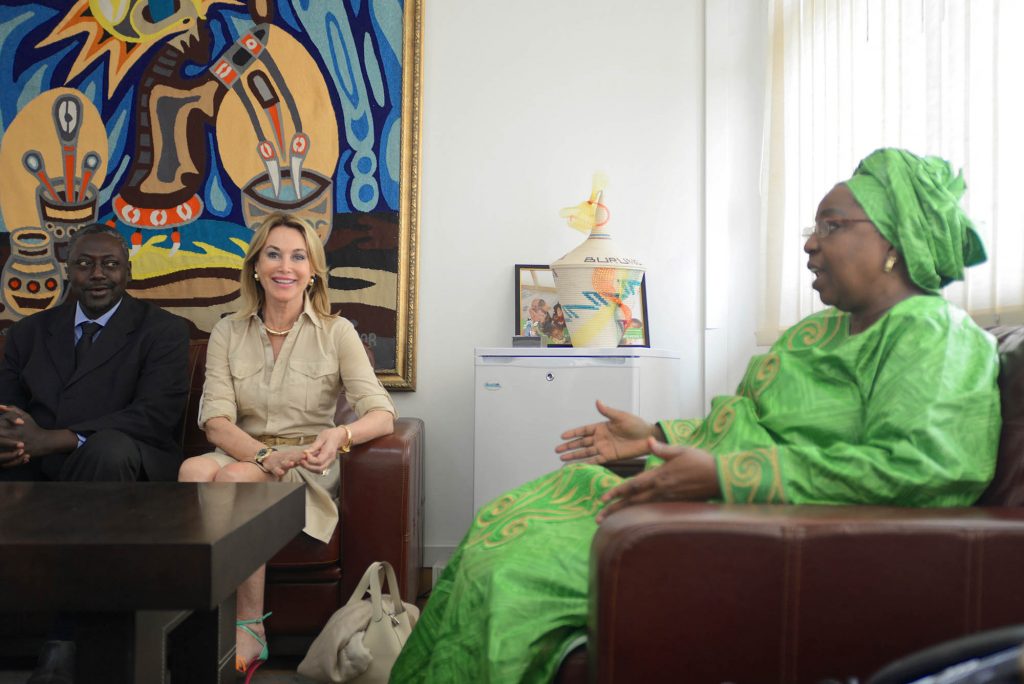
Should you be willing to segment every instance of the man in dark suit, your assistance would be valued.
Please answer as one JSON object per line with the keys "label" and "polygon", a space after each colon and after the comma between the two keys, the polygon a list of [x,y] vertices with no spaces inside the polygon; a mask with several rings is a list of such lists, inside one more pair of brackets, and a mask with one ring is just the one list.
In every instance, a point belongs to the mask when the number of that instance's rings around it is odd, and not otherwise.
{"label": "man in dark suit", "polygon": [[97,223],[79,230],[72,239],[67,263],[71,295],[66,303],[21,320],[9,329],[4,358],[0,366],[0,480],[21,479],[68,481],[175,480],[182,457],[177,439],[187,396],[188,327],[184,320],[124,293],[131,271],[126,243],[115,229]]}
{"label": "man in dark suit", "polygon": [[[124,293],[131,273],[127,244],[116,230],[98,223],[83,228],[72,237],[67,263],[71,295],[65,303],[22,320],[10,327],[0,368],[0,480],[105,481],[175,480],[182,456],[178,441],[187,395],[188,327],[184,320]],[[73,661],[72,620],[63,619],[57,627],[30,682],[69,681]]]}

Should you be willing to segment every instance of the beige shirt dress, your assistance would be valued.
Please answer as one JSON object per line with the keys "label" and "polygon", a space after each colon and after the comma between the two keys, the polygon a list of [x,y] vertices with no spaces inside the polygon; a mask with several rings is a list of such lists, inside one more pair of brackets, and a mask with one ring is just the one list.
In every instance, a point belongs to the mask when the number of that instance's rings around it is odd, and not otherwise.
{"label": "beige shirt dress", "polygon": [[[223,318],[214,326],[208,343],[205,382],[199,414],[200,428],[213,417],[225,417],[254,438],[267,435],[283,438],[313,438],[322,430],[334,427],[334,416],[339,392],[344,391],[346,398],[359,417],[373,410],[385,410],[397,417],[397,412],[388,394],[374,373],[359,335],[349,321],[340,317],[320,318],[306,300],[303,312],[286,338],[276,361],[267,335],[260,320],[255,314],[245,319]],[[282,480],[288,482],[303,482],[306,486],[306,533],[323,542],[328,542],[338,521],[339,465],[333,464],[325,477],[299,466],[288,471]],[[219,449],[206,455],[223,465],[236,460]],[[300,449],[304,446],[280,446],[281,450]]]}

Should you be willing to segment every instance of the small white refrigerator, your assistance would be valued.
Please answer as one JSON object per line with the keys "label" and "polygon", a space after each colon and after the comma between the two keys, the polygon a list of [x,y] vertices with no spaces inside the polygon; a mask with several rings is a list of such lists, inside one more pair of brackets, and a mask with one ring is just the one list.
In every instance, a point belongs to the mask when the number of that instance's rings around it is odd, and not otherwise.
{"label": "small white refrigerator", "polygon": [[680,417],[680,358],[677,352],[637,347],[603,348],[476,348],[475,354],[474,463],[474,511],[503,492],[550,472],[563,464],[553,450],[565,430],[603,420],[593,404],[597,398],[609,406],[637,414],[650,421]]}

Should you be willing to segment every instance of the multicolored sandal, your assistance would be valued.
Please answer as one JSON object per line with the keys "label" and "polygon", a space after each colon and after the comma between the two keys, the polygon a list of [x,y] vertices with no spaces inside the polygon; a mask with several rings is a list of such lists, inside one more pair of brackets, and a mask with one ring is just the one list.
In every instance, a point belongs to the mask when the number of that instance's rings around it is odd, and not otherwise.
{"label": "multicolored sandal", "polygon": [[265,619],[269,617],[273,613],[269,612],[261,617],[247,620],[240,620],[236,621],[236,628],[244,631],[257,641],[263,647],[258,657],[247,663],[244,658],[236,653],[235,664],[236,671],[244,675],[244,684],[250,684],[251,681],[257,669],[269,659],[269,650],[267,642],[265,638],[260,636],[247,626],[253,624],[262,624]]}

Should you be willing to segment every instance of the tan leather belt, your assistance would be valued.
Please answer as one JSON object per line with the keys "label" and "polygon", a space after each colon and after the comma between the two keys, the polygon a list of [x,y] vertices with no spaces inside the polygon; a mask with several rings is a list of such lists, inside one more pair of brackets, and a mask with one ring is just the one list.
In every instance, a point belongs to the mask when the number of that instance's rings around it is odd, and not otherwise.
{"label": "tan leather belt", "polygon": [[288,437],[281,437],[270,435],[255,436],[256,440],[268,446],[276,447],[277,446],[303,446],[311,443],[316,440],[316,436]]}

